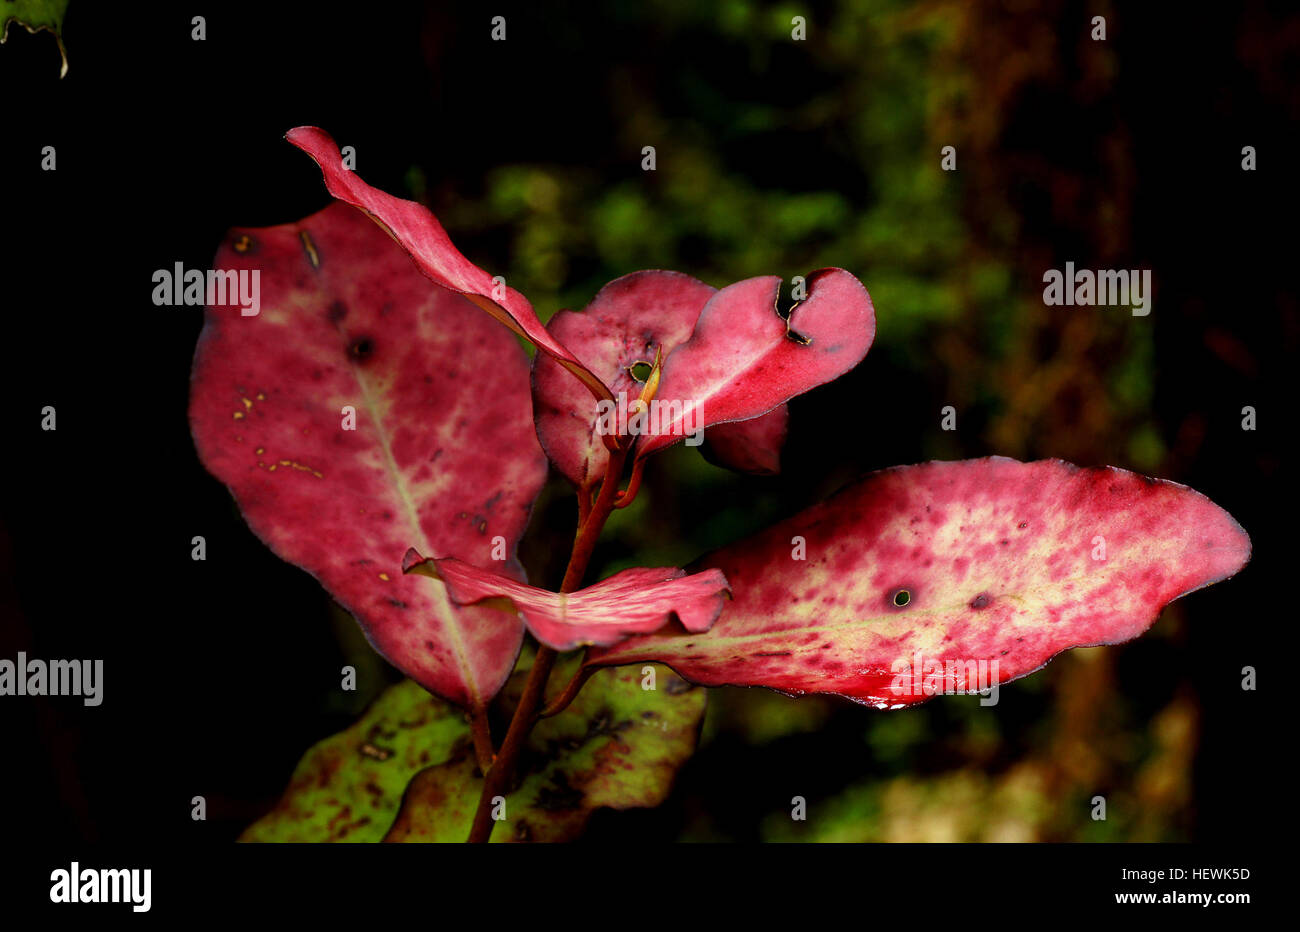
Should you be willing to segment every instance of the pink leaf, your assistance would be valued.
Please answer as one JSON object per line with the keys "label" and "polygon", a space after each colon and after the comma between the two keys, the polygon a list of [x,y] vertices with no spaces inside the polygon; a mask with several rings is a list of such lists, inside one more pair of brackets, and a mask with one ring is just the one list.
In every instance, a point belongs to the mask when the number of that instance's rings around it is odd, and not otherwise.
{"label": "pink leaf", "polygon": [[361,210],[377,223],[410,255],[423,273],[436,283],[464,294],[495,318],[551,356],[572,373],[598,398],[608,397],[608,390],[575,356],[548,333],[526,298],[513,288],[497,286],[490,274],[474,265],[457,250],[436,217],[423,205],[394,197],[367,184],[352,171],[345,168],[338,147],[330,136],[318,127],[303,126],[288,131],[286,139],[312,157],[321,168],[329,194]]}
{"label": "pink leaf", "polygon": [[[687,275],[669,271],[650,270],[631,273],[605,285],[582,312],[559,311],[547,325],[552,335],[575,353],[585,366],[605,383],[615,396],[625,393],[629,402],[639,398],[643,386],[630,372],[635,363],[652,363],[658,349],[666,356],[689,338],[701,311],[716,289]],[[533,390],[537,431],[543,447],[558,470],[582,490],[592,487],[603,477],[609,453],[597,432],[597,406],[595,400],[553,360],[540,354],[534,359]]]}
{"label": "pink leaf", "polygon": [[783,403],[766,414],[751,419],[715,425],[705,432],[705,449],[707,458],[722,466],[741,472],[763,475],[774,475],[780,472],[780,454],[788,432],[789,408]]}
{"label": "pink leaf", "polygon": [[654,632],[675,618],[687,632],[706,632],[717,618],[728,590],[727,579],[716,569],[687,576],[683,570],[674,568],[638,568],[626,570],[583,590],[565,594],[535,588],[453,558],[427,559],[411,548],[403,561],[403,572],[425,575],[444,582],[453,600],[464,606],[497,599],[508,600],[519,613],[538,641],[562,652],[584,645],[614,645],[630,635]]}
{"label": "pink leaf", "polygon": [[[656,415],[640,441],[638,457],[661,448],[702,426],[713,458],[731,469],[775,474],[789,421],[783,402],[852,368],[865,355],[874,334],[874,314],[866,290],[848,273],[831,268],[808,277],[809,299],[795,311],[795,318],[815,341],[803,344],[791,340],[775,305],[781,280],[773,277],[740,282],[720,292],[689,276],[669,271],[642,271],[622,277],[605,286],[582,313],[564,311],[552,318],[548,329],[627,405],[639,399],[644,384],[631,374],[635,363],[649,365],[660,352],[664,369],[655,403],[666,415]],[[539,355],[534,363],[534,396],[539,437],[553,464],[580,489],[592,488],[603,476],[608,457],[596,404],[551,360]],[[680,416],[686,400],[702,402],[696,424]]]}
{"label": "pink leaf", "polygon": [[791,398],[842,375],[862,360],[874,339],[875,323],[872,301],[863,285],[847,271],[832,268],[813,272],[806,279],[807,298],[792,310],[788,323],[775,310],[782,280],[772,275],[734,283],[713,296],[702,311],[690,339],[676,349],[664,364],[658,400],[662,406],[678,402],[680,411],[674,419],[665,419],[652,435],[640,438],[637,455],[642,458],[681,439],[689,430],[690,410],[697,410],[704,426],[756,418]]}
{"label": "pink leaf", "polygon": [[519,621],[486,610],[454,607],[442,587],[402,576],[401,557],[411,542],[478,564],[491,563],[494,537],[509,549],[511,571],[523,575],[512,555],[547,468],[533,432],[527,398],[528,360],[513,338],[462,297],[432,284],[377,227],[349,207],[337,204],[299,222],[270,228],[232,231],[217,253],[215,269],[260,273],[261,314],[243,317],[238,308],[209,307],[195,356],[189,414],[197,450],[207,469],[229,486],[251,528],[276,554],[310,572],[360,623],[376,649],[427,689],[464,706],[482,705],[501,687],[511,670],[523,636]]}
{"label": "pink leaf", "polygon": [[660,660],[701,685],[764,685],[790,694],[829,693],[884,708],[913,704],[938,691],[972,690],[1024,676],[1067,648],[1124,642],[1144,632],[1171,600],[1237,573],[1250,557],[1250,539],[1232,517],[1204,496],[1183,486],[1109,467],[1082,469],[1058,460],[1023,463],[998,457],[900,467],[875,473],[819,505],[701,561],[726,573],[736,597],[705,635],[665,632],[592,653],[589,663],[607,665]]}

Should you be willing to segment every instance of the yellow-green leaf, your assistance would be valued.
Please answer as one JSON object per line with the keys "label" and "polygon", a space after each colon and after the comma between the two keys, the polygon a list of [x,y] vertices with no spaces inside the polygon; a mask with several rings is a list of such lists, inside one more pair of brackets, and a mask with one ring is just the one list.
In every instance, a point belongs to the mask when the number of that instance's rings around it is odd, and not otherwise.
{"label": "yellow-green leaf", "polygon": [[[527,752],[521,756],[518,788],[504,800],[503,818],[494,828],[493,841],[567,841],[579,836],[593,812],[602,807],[617,809],[657,806],[667,798],[676,772],[693,753],[705,707],[706,691],[688,684],[665,667],[655,665],[653,674],[643,674],[641,667],[607,670],[595,675],[565,712],[539,722],[529,737]],[[411,782],[399,814],[386,840],[406,842],[462,842],[469,834],[482,784],[467,746],[451,761],[426,769]],[[516,702],[524,679],[517,673],[506,688],[506,701]],[[558,671],[553,681],[564,682],[566,671]]]}
{"label": "yellow-green leaf", "polygon": [[62,39],[62,24],[69,0],[3,0],[0,4],[0,43],[7,41],[10,23],[17,23],[33,33],[44,30],[53,34],[60,52],[62,62],[60,77],[65,76],[68,68],[66,51]]}
{"label": "yellow-green leaf", "polygon": [[[298,765],[279,804],[240,837],[249,842],[372,842],[382,840],[461,842],[467,838],[482,784],[464,713],[408,680],[386,690],[355,725],[314,745]],[[655,666],[653,675],[641,673],[641,667],[605,670],[593,676],[566,711],[538,723],[519,762],[519,787],[507,798],[505,824],[496,826],[493,841],[568,840],[580,834],[593,811],[604,806],[617,809],[656,806],[667,797],[676,773],[694,751],[705,707],[706,691],[689,684],[665,667]],[[508,717],[517,702],[532,658],[526,652],[499,699],[501,717]],[[553,693],[558,691],[576,667],[576,656],[552,674]]]}
{"label": "yellow-green leaf", "polygon": [[357,722],[344,731],[320,741],[307,752],[295,770],[285,794],[273,810],[243,833],[240,840],[254,842],[372,842],[381,840],[391,824],[409,780],[422,768],[447,760],[469,732],[461,710],[434,697],[410,679],[387,689]]}

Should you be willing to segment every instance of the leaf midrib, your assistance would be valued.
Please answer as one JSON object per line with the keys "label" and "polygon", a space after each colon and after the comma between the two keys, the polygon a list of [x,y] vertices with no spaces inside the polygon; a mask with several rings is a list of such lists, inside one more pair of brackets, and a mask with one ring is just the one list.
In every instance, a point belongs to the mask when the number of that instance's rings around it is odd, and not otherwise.
{"label": "leaf midrib", "polygon": [[[365,378],[357,365],[349,360],[349,368],[361,393],[363,404],[375,426],[387,471],[400,500],[409,526],[413,529],[422,554],[435,557],[434,550],[421,525],[418,512],[404,476],[394,458],[388,433]],[[441,603],[439,614],[443,629],[448,632],[451,645],[473,706],[481,705],[481,694],[469,657],[466,644],[456,620],[456,614],[443,583],[435,583]],[[336,323],[336,329],[347,344],[347,337]]]}
{"label": "leaf midrib", "polygon": [[[889,619],[941,614],[959,610],[965,602],[957,602],[946,606],[880,615],[875,615],[835,624],[785,628],[768,632],[742,634],[713,638],[706,632],[703,636],[712,644],[742,643],[761,639],[813,632],[836,632],[859,625],[868,624],[878,619]],[[1016,593],[1002,593],[997,596],[1023,603],[1033,595],[1046,589],[1058,587],[1062,582],[1075,582],[1088,578],[1086,574],[1065,577],[1061,580],[1028,587]],[[792,646],[791,654],[805,652],[818,648],[802,646]]]}

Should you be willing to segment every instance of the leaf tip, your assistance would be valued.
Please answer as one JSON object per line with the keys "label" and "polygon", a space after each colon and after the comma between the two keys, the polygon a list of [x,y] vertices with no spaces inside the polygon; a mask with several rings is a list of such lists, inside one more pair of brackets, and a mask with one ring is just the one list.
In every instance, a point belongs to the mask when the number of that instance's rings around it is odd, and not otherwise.
{"label": "leaf tip", "polygon": [[411,547],[404,554],[401,565],[403,574],[420,573],[427,575],[433,575],[429,567],[434,561],[422,556],[415,548]]}

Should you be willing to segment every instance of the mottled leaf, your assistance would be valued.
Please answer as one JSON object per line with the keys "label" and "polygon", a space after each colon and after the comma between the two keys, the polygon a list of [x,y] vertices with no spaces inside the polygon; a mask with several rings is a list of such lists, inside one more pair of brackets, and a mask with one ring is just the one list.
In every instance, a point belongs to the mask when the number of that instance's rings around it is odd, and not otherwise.
{"label": "mottled leaf", "polygon": [[706,635],[665,631],[591,653],[591,664],[625,664],[657,659],[701,685],[762,685],[792,694],[830,693],[879,707],[896,707],[921,701],[938,691],[973,690],[1028,674],[1068,647],[1120,643],[1141,634],[1172,599],[1235,574],[1249,560],[1250,540],[1232,517],[1201,494],[1177,484],[1107,467],[1082,469],[1058,460],[1024,463],[998,457],[958,462],[940,462],[883,470],[783,523],[699,561],[725,572],[735,596]]}
{"label": "mottled leaf", "polygon": [[[304,755],[278,805],[240,836],[246,842],[371,842],[383,840],[392,827],[391,841],[465,841],[482,785],[464,715],[452,705],[431,696],[411,680],[387,689],[355,725],[316,744]],[[593,811],[602,807],[620,809],[656,806],[666,798],[676,772],[694,751],[707,693],[691,686],[665,667],[655,667],[653,689],[640,669],[600,671],[565,711],[538,723],[520,760],[520,783],[507,800],[507,824],[497,827],[494,841],[566,840],[579,834]],[[532,659],[526,651],[516,673],[498,699],[502,719],[512,714]],[[578,660],[574,658],[553,674],[552,683],[563,684]]]}
{"label": "mottled leaf", "polygon": [[0,0],[0,45],[7,41],[10,24],[14,22],[34,34],[40,31],[48,31],[54,36],[61,58],[60,78],[66,76],[68,68],[67,55],[62,38],[62,25],[69,0]]}
{"label": "mottled leaf", "polygon": [[421,574],[443,582],[457,605],[492,604],[514,616],[516,612],[539,641],[561,652],[588,645],[611,646],[631,635],[649,633],[676,619],[689,632],[707,631],[719,615],[727,592],[727,580],[716,569],[690,575],[677,568],[636,568],[625,570],[582,590],[569,593],[552,592],[525,585],[500,574],[454,559],[426,559],[412,548],[403,561],[404,572]]}
{"label": "mottled leaf", "polygon": [[793,397],[844,374],[862,360],[874,339],[875,321],[871,298],[860,282],[845,270],[830,268],[811,273],[806,280],[807,298],[792,309],[787,322],[776,310],[782,279],[770,275],[732,284],[711,297],[701,313],[690,338],[665,359],[657,400],[662,408],[676,413],[661,420],[656,431],[639,439],[636,456],[643,457],[677,441],[689,431],[692,410],[704,426],[759,417]]}
{"label": "mottled leaf", "polygon": [[[553,336],[571,350],[617,396],[624,395],[629,403],[640,397],[646,374],[634,378],[634,367],[652,365],[657,351],[666,356],[688,339],[703,307],[716,290],[703,282],[678,272],[651,270],[626,274],[604,286],[582,312],[559,311],[546,326]],[[604,476],[608,456],[605,444],[597,433],[597,401],[554,360],[539,353],[533,364],[533,393],[537,431],[544,450],[556,468],[580,489],[590,488]]]}
{"label": "mottled leaf", "polygon": [[380,842],[391,825],[409,781],[418,771],[452,758],[467,741],[468,730],[462,711],[433,697],[414,681],[408,680],[387,689],[354,725],[317,743],[302,757],[278,805],[241,835],[241,842]]}
{"label": "mottled leaf", "polygon": [[[520,758],[520,782],[506,799],[504,822],[495,826],[492,841],[568,841],[579,835],[594,811],[603,807],[621,809],[658,806],[667,798],[676,773],[694,752],[706,702],[706,690],[694,688],[664,667],[654,668],[654,689],[647,689],[649,678],[640,668],[602,671],[593,676],[566,711],[539,722],[528,739],[527,750]],[[467,744],[447,763],[424,770],[410,784],[398,816],[386,840],[405,842],[462,842],[468,837],[482,784]],[[522,674],[513,677],[502,699],[516,699],[523,683]],[[552,681],[563,683],[569,671],[559,669]]]}
{"label": "mottled leaf", "polygon": [[[665,360],[691,336],[700,314],[717,289],[687,275],[673,271],[647,270],[626,275],[605,285],[582,312],[560,311],[546,325],[551,334],[572,352],[627,405],[640,398],[648,369],[658,355]],[[598,429],[597,402],[557,362],[539,353],[533,364],[533,393],[537,431],[545,451],[556,468],[580,489],[589,489],[602,479],[609,456]],[[721,464],[748,471],[774,472],[785,435],[786,409],[783,404],[762,424],[747,422],[717,427],[706,434],[705,441],[719,441],[713,452]]]}
{"label": "mottled leaf", "polygon": [[219,302],[208,307],[194,362],[189,416],[198,453],[209,470],[229,486],[251,528],[276,554],[310,572],[360,622],[372,644],[399,669],[436,693],[464,706],[479,706],[498,690],[509,674],[522,641],[522,624],[500,612],[454,606],[441,585],[401,574],[401,557],[413,543],[431,552],[498,568],[493,539],[503,538],[508,570],[523,578],[513,553],[546,469],[530,420],[527,358],[512,337],[461,296],[431,284],[381,231],[352,208],[338,204],[295,224],[231,232],[217,254],[215,269],[260,274],[260,312],[251,317]]}
{"label": "mottled leaf", "polygon": [[290,130],[285,138],[313,158],[321,169],[329,194],[361,210],[384,229],[411,257],[423,273],[436,283],[464,294],[492,316],[557,360],[559,364],[578,378],[595,397],[609,397],[608,391],[601,381],[584,367],[573,354],[550,335],[525,297],[513,288],[498,285],[489,273],[474,265],[457,250],[437,218],[424,205],[394,197],[367,184],[354,172],[344,167],[340,151],[332,138],[320,128],[305,126]]}

